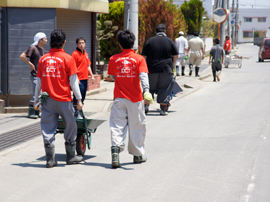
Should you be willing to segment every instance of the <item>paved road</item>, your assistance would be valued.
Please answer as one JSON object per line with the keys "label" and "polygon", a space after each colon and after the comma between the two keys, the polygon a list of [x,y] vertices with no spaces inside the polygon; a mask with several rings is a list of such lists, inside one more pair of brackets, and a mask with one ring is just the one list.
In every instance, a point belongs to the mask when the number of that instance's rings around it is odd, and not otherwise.
{"label": "paved road", "polygon": [[[119,156],[123,168],[117,169],[111,169],[109,122],[104,123],[93,136],[92,143],[92,149],[86,153],[84,164],[69,166],[65,166],[65,155],[63,139],[61,135],[57,135],[56,146],[56,157],[60,166],[52,169],[44,169],[45,160],[41,137],[25,147],[0,157],[0,196],[3,201],[89,201],[143,201],[208,202],[268,202],[270,198],[269,172],[270,168],[269,159],[270,138],[269,133],[270,97],[268,92],[270,71],[269,62],[257,63],[257,47],[250,45],[238,45],[241,49],[240,55],[252,58],[243,60],[243,65],[241,69],[232,66],[224,70],[221,76],[221,82],[213,83],[211,77],[204,80],[205,86],[201,89],[187,96],[180,98],[175,98],[170,109],[170,114],[166,117],[159,116],[156,108],[152,108],[147,118],[147,132],[146,147],[148,158],[146,163],[138,165],[132,164],[132,156],[125,151]],[[105,112],[101,118],[108,119],[110,114]]]}

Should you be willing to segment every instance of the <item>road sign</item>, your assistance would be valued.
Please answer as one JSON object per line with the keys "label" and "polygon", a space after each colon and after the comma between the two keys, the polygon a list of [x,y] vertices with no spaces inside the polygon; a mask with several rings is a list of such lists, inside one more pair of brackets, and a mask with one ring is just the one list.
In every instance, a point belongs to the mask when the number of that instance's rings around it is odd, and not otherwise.
{"label": "road sign", "polygon": [[234,20],[233,21],[232,19],[231,24],[234,24]]}

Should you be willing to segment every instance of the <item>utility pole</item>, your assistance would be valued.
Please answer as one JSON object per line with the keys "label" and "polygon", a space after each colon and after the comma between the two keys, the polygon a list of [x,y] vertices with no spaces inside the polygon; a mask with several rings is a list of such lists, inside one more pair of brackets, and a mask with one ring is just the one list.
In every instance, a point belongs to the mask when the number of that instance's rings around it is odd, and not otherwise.
{"label": "utility pole", "polygon": [[[225,23],[226,22],[220,24],[220,46],[223,47],[225,38]],[[222,8],[225,9],[226,9],[226,0],[222,0]]]}
{"label": "utility pole", "polygon": [[237,0],[236,6],[236,10],[235,23],[235,46],[236,46],[238,39],[238,25],[239,15],[238,17],[239,13],[238,15],[239,4],[239,0]]}
{"label": "utility pole", "polygon": [[229,10],[229,14],[227,19],[228,25],[227,29],[228,35],[229,37],[231,34],[231,19],[230,15],[231,17],[230,10],[230,0],[227,0],[227,9]]}
{"label": "utility pole", "polygon": [[125,0],[124,7],[124,29],[128,29],[132,32],[133,32],[135,36],[135,40],[133,48],[135,50],[139,49],[138,48],[138,12],[138,0]]}
{"label": "utility pole", "polygon": [[[234,33],[234,24],[232,27],[231,43],[232,49],[234,48],[234,38],[235,40]],[[234,0],[232,0],[232,13],[234,13]],[[236,23],[236,18],[234,18],[234,23]]]}

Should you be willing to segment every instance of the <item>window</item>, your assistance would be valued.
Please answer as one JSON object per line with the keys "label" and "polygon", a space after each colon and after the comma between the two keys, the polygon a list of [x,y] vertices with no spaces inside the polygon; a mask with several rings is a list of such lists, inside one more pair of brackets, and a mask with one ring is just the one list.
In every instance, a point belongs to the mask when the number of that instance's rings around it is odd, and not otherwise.
{"label": "window", "polygon": [[252,22],[252,18],[244,18],[244,22]]}
{"label": "window", "polygon": [[265,46],[270,47],[270,40],[265,40]]}
{"label": "window", "polygon": [[262,18],[258,18],[258,22],[266,22],[266,18],[264,17]]}
{"label": "window", "polygon": [[251,31],[243,31],[243,37],[246,38],[252,38],[253,36],[253,32]]}

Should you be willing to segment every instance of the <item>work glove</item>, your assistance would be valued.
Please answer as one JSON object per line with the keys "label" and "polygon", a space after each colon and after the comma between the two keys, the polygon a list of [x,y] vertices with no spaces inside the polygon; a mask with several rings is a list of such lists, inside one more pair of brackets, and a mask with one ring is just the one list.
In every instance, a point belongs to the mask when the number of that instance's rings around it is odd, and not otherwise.
{"label": "work glove", "polygon": [[153,101],[152,94],[147,91],[144,93],[144,99],[149,101],[151,105],[152,103],[153,105]]}
{"label": "work glove", "polygon": [[188,56],[185,56],[184,59],[187,60],[188,60]]}

